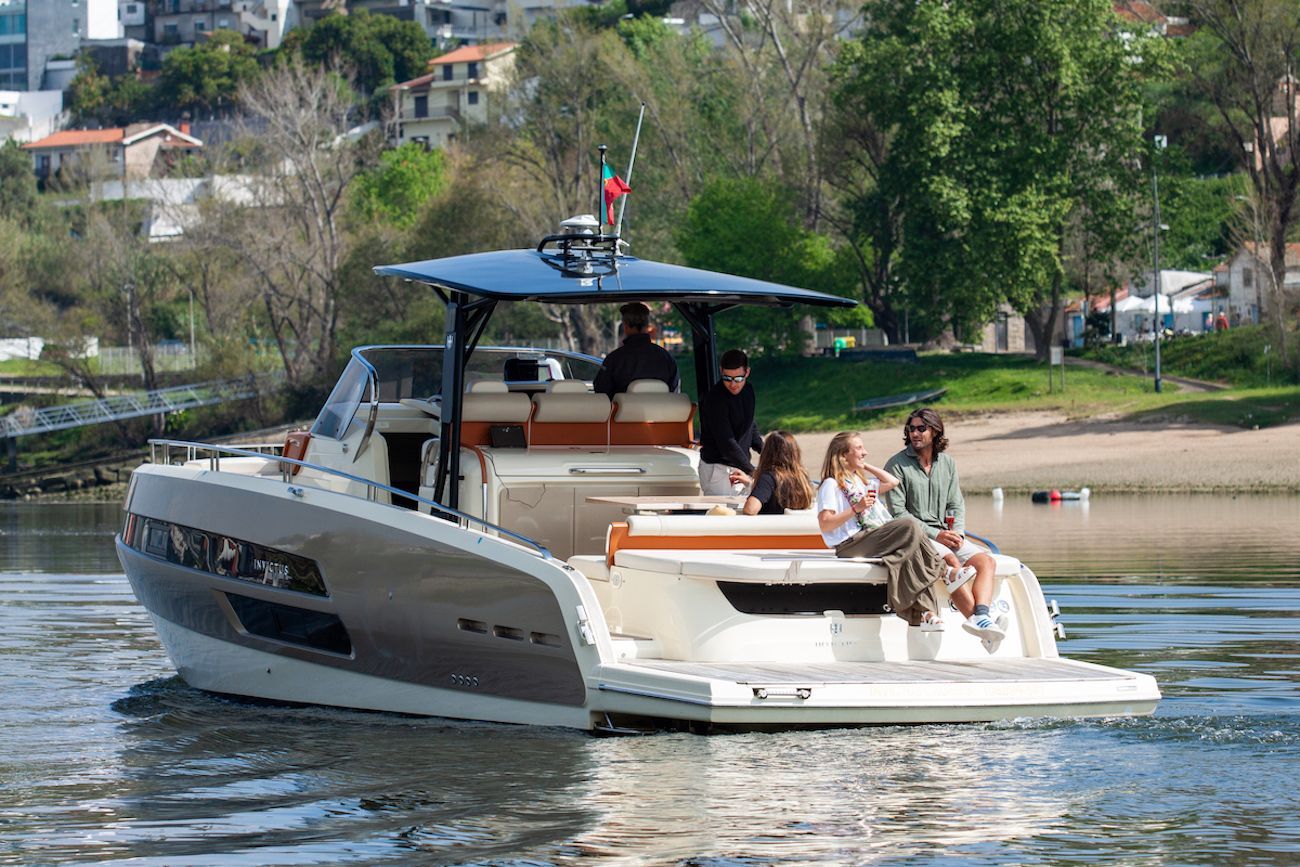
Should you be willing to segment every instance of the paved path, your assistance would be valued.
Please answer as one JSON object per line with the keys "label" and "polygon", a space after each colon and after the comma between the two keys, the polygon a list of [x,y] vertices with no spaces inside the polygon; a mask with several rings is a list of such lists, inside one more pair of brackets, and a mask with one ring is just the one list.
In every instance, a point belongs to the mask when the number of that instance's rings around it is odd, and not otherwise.
{"label": "paved path", "polygon": [[[1181,390],[1188,392],[1208,392],[1225,390],[1231,386],[1221,383],[1167,375],[1162,372],[1162,382],[1177,384]],[[1123,368],[1092,360],[1070,357],[1066,357],[1067,366],[1084,367],[1101,370],[1119,375],[1127,375],[1136,376],[1146,379],[1151,379],[1153,374],[1127,368]]]}

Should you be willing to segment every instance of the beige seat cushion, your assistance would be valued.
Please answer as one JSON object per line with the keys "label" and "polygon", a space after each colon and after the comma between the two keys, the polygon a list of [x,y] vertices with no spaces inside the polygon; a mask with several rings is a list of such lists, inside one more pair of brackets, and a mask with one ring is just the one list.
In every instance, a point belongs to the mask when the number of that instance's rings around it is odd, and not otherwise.
{"label": "beige seat cushion", "polygon": [[648,394],[653,393],[668,394],[670,391],[667,383],[657,379],[640,379],[630,382],[625,393],[632,394]]}
{"label": "beige seat cushion", "polygon": [[[584,384],[582,393],[566,389],[535,395],[533,401],[536,407],[533,421],[542,423],[553,422],[573,423],[578,422],[587,423],[608,422],[611,406],[609,399],[606,395],[587,392]],[[576,381],[562,380],[551,384],[556,385]]]}
{"label": "beige seat cushion", "polygon": [[614,420],[618,422],[628,422],[651,423],[655,422],[678,423],[685,422],[691,417],[692,405],[690,398],[686,395],[678,393],[666,393],[666,386],[662,382],[641,380],[640,382],[654,382],[660,385],[664,385],[665,391],[661,393],[651,392],[632,392],[616,395],[614,399],[615,412]]}
{"label": "beige seat cushion", "polygon": [[520,393],[511,393],[505,390],[504,383],[500,383],[502,390],[473,391],[465,394],[462,406],[462,420],[466,422],[511,423],[521,424],[527,421],[533,405],[526,394]]}
{"label": "beige seat cushion", "polygon": [[584,381],[576,379],[569,379],[567,380],[556,380],[548,383],[546,389],[547,393],[565,393],[588,394],[592,392]]}

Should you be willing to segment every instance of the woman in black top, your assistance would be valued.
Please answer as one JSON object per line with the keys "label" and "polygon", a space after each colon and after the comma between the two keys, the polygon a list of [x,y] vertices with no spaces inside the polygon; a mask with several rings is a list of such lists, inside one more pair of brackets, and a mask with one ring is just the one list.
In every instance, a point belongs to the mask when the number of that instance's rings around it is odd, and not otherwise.
{"label": "woman in black top", "polygon": [[783,514],[787,509],[802,510],[812,507],[813,493],[802,465],[800,449],[793,435],[785,431],[773,431],[765,440],[753,478],[737,471],[732,478],[753,485],[742,510],[746,514]]}

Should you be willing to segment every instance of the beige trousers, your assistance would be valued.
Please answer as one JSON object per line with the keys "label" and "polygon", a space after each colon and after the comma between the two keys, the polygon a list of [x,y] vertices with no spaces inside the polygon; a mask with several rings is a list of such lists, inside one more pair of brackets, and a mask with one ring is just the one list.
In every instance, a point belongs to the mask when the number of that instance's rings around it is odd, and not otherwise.
{"label": "beige trousers", "polygon": [[887,591],[888,601],[894,613],[907,620],[911,626],[919,625],[926,610],[939,614],[939,603],[933,586],[941,579],[945,566],[941,558],[933,549],[920,524],[913,518],[905,516],[893,520],[874,530],[863,530],[836,546],[835,555],[842,558],[864,557],[881,559],[887,573]]}

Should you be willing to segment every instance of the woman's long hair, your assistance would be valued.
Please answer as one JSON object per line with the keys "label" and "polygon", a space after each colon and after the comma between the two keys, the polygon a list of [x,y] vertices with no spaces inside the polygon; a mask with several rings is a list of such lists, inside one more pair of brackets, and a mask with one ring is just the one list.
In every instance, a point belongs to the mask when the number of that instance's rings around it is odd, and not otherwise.
{"label": "woman's long hair", "polygon": [[844,431],[836,434],[829,443],[822,467],[822,479],[833,478],[842,488],[848,480],[852,478],[862,479],[861,474],[850,468],[847,457],[852,439],[860,439],[860,433],[851,431]]}
{"label": "woman's long hair", "polygon": [[754,475],[755,481],[765,472],[771,473],[775,480],[774,497],[783,508],[797,510],[810,509],[813,499],[813,493],[802,465],[801,452],[793,435],[786,431],[779,430],[771,433],[765,438]]}

